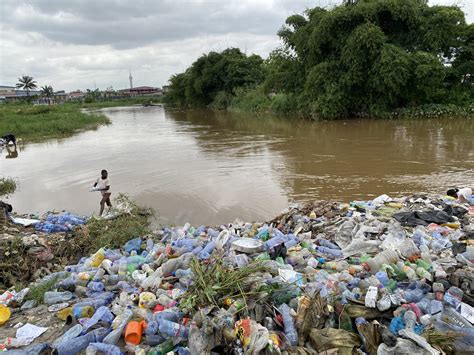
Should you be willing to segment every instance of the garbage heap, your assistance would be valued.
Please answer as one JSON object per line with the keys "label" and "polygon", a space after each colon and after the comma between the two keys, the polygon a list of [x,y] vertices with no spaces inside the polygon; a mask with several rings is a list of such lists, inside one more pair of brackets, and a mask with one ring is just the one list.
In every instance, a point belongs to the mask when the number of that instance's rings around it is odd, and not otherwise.
{"label": "garbage heap", "polygon": [[[79,352],[117,354],[128,352],[140,354],[304,354],[351,354],[358,351],[370,354],[436,354],[474,351],[473,305],[474,209],[446,197],[415,196],[396,199],[383,195],[371,201],[357,201],[347,204],[320,201],[304,206],[293,206],[268,223],[246,223],[239,221],[215,228],[186,226],[178,228],[160,228],[150,235],[130,240],[119,251],[104,248],[57,273],[52,274],[20,292],[11,292],[0,297],[3,307],[3,328],[16,326],[16,336],[4,339],[2,346],[14,353],[35,354],[52,347],[57,354],[73,354]],[[41,341],[49,329],[31,324],[15,324],[13,315],[35,311],[35,301],[26,301],[29,291],[47,283],[55,285],[42,298],[60,324],[62,335],[48,342]]]}

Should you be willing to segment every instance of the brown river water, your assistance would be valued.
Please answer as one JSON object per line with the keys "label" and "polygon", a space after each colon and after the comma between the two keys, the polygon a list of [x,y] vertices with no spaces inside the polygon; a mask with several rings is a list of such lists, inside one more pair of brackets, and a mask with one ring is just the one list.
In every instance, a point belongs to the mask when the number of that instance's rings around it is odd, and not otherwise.
{"label": "brown river water", "polygon": [[113,196],[120,192],[127,193],[139,203],[156,209],[159,222],[174,224],[218,224],[232,221],[236,218],[247,221],[267,220],[292,203],[320,199],[345,201],[370,199],[384,193],[394,196],[418,192],[443,192],[450,186],[474,185],[474,120],[455,119],[406,121],[358,120],[315,122],[264,115],[203,111],[172,111],[157,107],[126,107],[101,110],[112,120],[112,124],[93,131],[82,132],[70,138],[20,146],[16,158],[7,158],[6,148],[0,154],[0,176],[9,176],[17,179],[18,191],[8,199],[18,213],[41,213],[51,210],[64,210],[87,215],[98,211],[100,195],[88,191],[103,168],[109,171]]}

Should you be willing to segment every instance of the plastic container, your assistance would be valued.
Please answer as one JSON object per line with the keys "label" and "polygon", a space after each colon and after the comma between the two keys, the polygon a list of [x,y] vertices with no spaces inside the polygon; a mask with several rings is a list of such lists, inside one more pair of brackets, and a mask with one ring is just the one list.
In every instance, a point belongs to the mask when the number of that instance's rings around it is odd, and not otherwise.
{"label": "plastic container", "polygon": [[177,323],[165,319],[161,319],[159,322],[159,330],[161,334],[170,337],[174,337],[187,339],[189,335],[189,329],[186,327]]}
{"label": "plastic container", "polygon": [[56,348],[62,343],[68,341],[77,337],[82,333],[83,329],[82,325],[78,324],[76,324],[68,330],[58,338],[51,344],[51,347]]}
{"label": "plastic container", "polygon": [[398,256],[396,252],[392,250],[385,250],[374,257],[370,259],[363,263],[363,265],[367,271],[368,271],[372,274],[376,274],[375,273],[380,270],[383,264],[392,264],[397,262],[398,260]]}
{"label": "plastic container", "polygon": [[339,249],[333,249],[323,246],[319,246],[316,248],[318,252],[325,254],[330,255],[336,258],[342,257],[343,255],[343,251]]}
{"label": "plastic container", "polygon": [[105,250],[102,248],[101,248],[93,255],[92,255],[89,261],[88,265],[92,267],[99,267],[104,259],[105,259]]}
{"label": "plastic container", "polygon": [[49,304],[53,304],[65,302],[72,299],[73,298],[73,294],[69,291],[62,291],[64,292],[56,291],[49,291],[44,293],[44,303]]}
{"label": "plastic container", "polygon": [[76,305],[71,308],[71,313],[76,319],[83,318],[89,318],[93,316],[95,312],[95,311],[94,307],[90,306],[78,306]]}
{"label": "plastic container", "polygon": [[75,354],[87,348],[90,343],[101,342],[110,331],[109,329],[103,328],[98,328],[82,336],[77,337],[66,340],[58,344],[56,348],[58,355],[66,355]]}
{"label": "plastic container", "polygon": [[289,342],[292,346],[296,346],[298,343],[298,335],[296,330],[295,327],[294,321],[290,314],[290,308],[284,303],[278,308],[283,318],[284,332]]}
{"label": "plastic container", "polygon": [[118,314],[112,323],[111,327],[113,330],[104,338],[103,342],[107,344],[117,344],[122,336],[124,330],[133,315],[131,308],[126,308],[122,313]]}
{"label": "plastic container", "polygon": [[0,326],[6,323],[9,319],[11,315],[10,309],[7,307],[1,304],[0,305]]}
{"label": "plastic container", "polygon": [[86,349],[86,355],[94,355],[98,353],[102,354],[113,355],[122,355],[122,353],[119,347],[111,344],[97,343],[90,343],[88,347]]}
{"label": "plastic container", "polygon": [[139,322],[137,321],[133,321],[129,322],[125,329],[125,342],[131,344],[136,345],[140,344],[143,331],[144,327],[146,327],[146,322],[144,321]]}
{"label": "plastic container", "polygon": [[100,321],[103,321],[108,323],[112,323],[114,316],[106,306],[103,306],[99,307],[91,318],[87,319],[82,323],[84,330],[85,331],[96,324]]}
{"label": "plastic container", "polygon": [[464,293],[460,288],[453,286],[448,289],[444,295],[444,298],[445,302],[451,305],[455,308],[457,309],[461,303]]}

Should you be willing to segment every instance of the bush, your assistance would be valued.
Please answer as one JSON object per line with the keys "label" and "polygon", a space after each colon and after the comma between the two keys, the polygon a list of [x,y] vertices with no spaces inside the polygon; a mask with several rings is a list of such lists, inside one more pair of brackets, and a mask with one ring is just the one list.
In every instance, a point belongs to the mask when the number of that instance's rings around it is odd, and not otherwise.
{"label": "bush", "polygon": [[258,87],[254,89],[247,89],[241,88],[237,89],[235,95],[230,104],[230,109],[238,111],[248,111],[252,112],[263,111],[268,111],[270,107],[271,103],[270,99],[263,91],[262,87]]}
{"label": "bush", "polygon": [[286,114],[297,111],[297,104],[295,95],[291,94],[286,94],[280,93],[282,94],[276,94],[276,95],[272,97],[271,102],[270,108],[272,112],[277,113],[281,113]]}

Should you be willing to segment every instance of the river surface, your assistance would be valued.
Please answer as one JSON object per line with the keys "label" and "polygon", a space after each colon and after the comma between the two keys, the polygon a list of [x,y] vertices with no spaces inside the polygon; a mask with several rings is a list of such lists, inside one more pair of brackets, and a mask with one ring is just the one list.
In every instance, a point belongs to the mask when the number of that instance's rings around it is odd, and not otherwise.
{"label": "river surface", "polygon": [[15,177],[19,190],[9,199],[18,213],[41,213],[52,210],[65,210],[88,215],[98,210],[100,194],[88,192],[101,169],[109,170],[113,196],[120,192],[127,193],[139,203],[156,209],[159,222],[174,224],[217,224],[234,221],[235,217],[249,222],[269,219],[293,202],[323,199],[346,201],[372,198],[384,193],[394,196],[424,191],[440,193],[453,186],[474,185],[474,120],[428,120],[404,121],[359,120],[316,122],[262,115],[204,111],[171,111],[158,107],[126,107],[101,110],[111,119],[112,124],[65,139],[19,146],[17,158],[7,158],[6,148],[1,153],[0,176]]}

